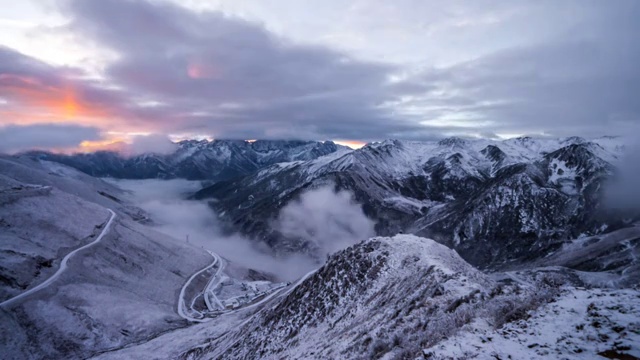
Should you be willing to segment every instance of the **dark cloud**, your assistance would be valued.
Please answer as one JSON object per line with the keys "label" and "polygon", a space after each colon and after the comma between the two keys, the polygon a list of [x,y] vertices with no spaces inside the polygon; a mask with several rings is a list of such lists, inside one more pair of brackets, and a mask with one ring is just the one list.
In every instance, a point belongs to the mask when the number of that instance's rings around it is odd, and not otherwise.
{"label": "dark cloud", "polygon": [[10,75],[17,77],[38,77],[43,83],[50,84],[58,83],[59,79],[55,72],[53,67],[45,63],[24,55],[23,55],[16,51],[4,46],[0,46],[0,74],[2,75],[2,79],[6,79]]}
{"label": "dark cloud", "polygon": [[453,121],[473,119],[468,126],[471,131],[477,129],[476,125],[486,122],[486,131],[514,133],[537,133],[544,132],[556,135],[578,135],[595,136],[606,134],[625,134],[631,131],[638,131],[640,123],[640,103],[637,96],[640,90],[640,45],[637,41],[640,25],[636,20],[640,14],[640,3],[620,1],[614,7],[599,2],[602,12],[597,20],[575,29],[574,33],[566,34],[549,43],[510,48],[447,68],[426,70],[421,76],[421,81],[436,86],[433,92],[414,99],[410,104],[430,110],[435,118],[445,116]]}
{"label": "dark cloud", "polygon": [[419,125],[397,116],[382,104],[404,93],[402,89],[389,83],[388,77],[399,68],[387,64],[357,61],[342,53],[321,47],[296,44],[273,35],[261,26],[215,12],[195,12],[167,3],[152,3],[144,1],[109,0],[100,2],[68,1],[65,10],[74,15],[71,28],[84,38],[109,47],[119,54],[119,59],[108,66],[107,73],[110,80],[134,93],[163,104],[165,116],[153,120],[157,126],[169,131],[200,131],[219,137],[272,138],[277,137],[374,139],[424,131]]}
{"label": "dark cloud", "polygon": [[605,189],[606,198],[608,206],[614,209],[631,210],[637,211],[636,214],[640,214],[640,188],[637,181],[640,177],[640,140],[635,137],[630,137],[626,139],[627,147],[625,155],[620,162],[614,177]]}
{"label": "dark cloud", "polygon": [[90,140],[97,140],[101,139],[100,132],[97,128],[71,125],[38,124],[40,125],[21,126],[11,125],[0,127],[0,153],[13,153],[33,149],[66,149],[80,146],[81,141]]}

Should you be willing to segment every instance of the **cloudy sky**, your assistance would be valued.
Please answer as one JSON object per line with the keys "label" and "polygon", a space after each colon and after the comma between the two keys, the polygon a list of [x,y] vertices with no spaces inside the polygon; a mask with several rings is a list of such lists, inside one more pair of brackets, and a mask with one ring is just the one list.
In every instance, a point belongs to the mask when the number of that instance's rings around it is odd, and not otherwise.
{"label": "cloudy sky", "polygon": [[241,0],[0,0],[0,152],[37,148],[90,151],[152,135],[146,139],[215,138],[290,138],[363,142],[388,138],[431,139],[447,136],[508,137],[521,135],[590,137],[637,132],[640,119],[640,1],[565,0],[503,1],[351,0]]}

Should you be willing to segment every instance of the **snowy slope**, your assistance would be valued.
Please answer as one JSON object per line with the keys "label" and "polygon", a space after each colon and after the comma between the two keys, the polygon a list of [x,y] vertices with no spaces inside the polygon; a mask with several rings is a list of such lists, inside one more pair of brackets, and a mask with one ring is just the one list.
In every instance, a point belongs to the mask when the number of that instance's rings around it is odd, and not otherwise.
{"label": "snowy slope", "polygon": [[[122,195],[116,188],[70,169],[55,168],[53,175],[46,171],[39,162],[0,158],[0,230],[1,285],[0,338],[3,359],[84,358],[102,351],[145,340],[172,329],[188,325],[176,312],[177,296],[176,292],[193,272],[203,266],[210,258],[206,252],[176,241],[135,222],[123,210],[131,206],[113,195]],[[104,204],[113,204],[117,213],[110,227],[104,227],[112,215]],[[9,302],[3,301],[37,288],[41,284],[45,284],[28,295]],[[24,182],[33,179],[35,184]]]}
{"label": "snowy slope", "polygon": [[48,186],[95,204],[112,209],[134,220],[144,218],[145,215],[142,210],[133,205],[125,199],[127,195],[124,191],[108,183],[67,166],[52,162],[39,160],[24,156],[10,156],[0,155],[0,174],[9,179],[25,184]]}
{"label": "snowy slope", "polygon": [[528,318],[519,320],[496,329],[483,319],[479,319],[466,326],[456,335],[430,348],[423,350],[429,359],[439,360],[468,358],[479,359],[549,359],[553,358],[572,359],[593,359],[597,358],[624,359],[640,358],[640,294],[638,290],[580,289],[572,288],[564,293],[555,301],[531,312]]}
{"label": "snowy slope", "polygon": [[[0,236],[0,257],[2,265],[0,271],[3,281],[0,287],[0,301],[5,300],[36,284],[41,282],[55,271],[55,262],[75,247],[89,243],[109,217],[108,211],[104,208],[82,200],[53,188],[34,185],[26,185],[16,182],[7,187],[7,179],[0,175],[0,225],[2,229]],[[60,214],[65,214],[66,222],[60,219]]]}
{"label": "snowy slope", "polygon": [[640,228],[636,223],[635,226],[616,230],[606,234],[588,237],[583,237],[564,243],[562,247],[551,255],[535,262],[535,266],[562,266],[585,272],[605,272],[612,275],[595,284],[601,286],[632,286],[640,283]]}
{"label": "snowy slope", "polygon": [[447,308],[451,312],[458,302],[476,302],[492,285],[491,281],[460,258],[455,252],[433,241],[408,235],[399,235],[393,238],[373,238],[333,255],[326,264],[297,287],[277,305],[264,311],[237,331],[233,331],[222,339],[191,353],[195,357],[247,358],[253,355],[258,358],[282,357],[287,358],[353,358],[355,354],[365,354],[375,348],[379,338],[390,341],[394,332],[401,336],[402,332],[417,327],[431,313],[447,317]]}

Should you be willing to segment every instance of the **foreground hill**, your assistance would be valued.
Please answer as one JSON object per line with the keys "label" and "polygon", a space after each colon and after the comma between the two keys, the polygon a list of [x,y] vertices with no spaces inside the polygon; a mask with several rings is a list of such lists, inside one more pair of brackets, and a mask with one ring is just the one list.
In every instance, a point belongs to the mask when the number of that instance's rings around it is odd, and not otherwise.
{"label": "foreground hill", "polygon": [[562,268],[533,270],[519,273],[484,274],[467,263],[454,251],[432,240],[408,235],[399,235],[392,237],[376,237],[357,244],[332,256],[327,263],[281,299],[265,307],[263,311],[245,321],[242,327],[185,351],[181,359],[233,359],[262,358],[323,359],[330,358],[353,359],[456,359],[468,357],[490,358],[514,356],[530,359],[540,359],[548,357],[590,359],[600,353],[640,355],[640,334],[638,324],[640,317],[640,291],[632,289],[587,289],[600,274],[594,273],[581,279],[575,273]]}

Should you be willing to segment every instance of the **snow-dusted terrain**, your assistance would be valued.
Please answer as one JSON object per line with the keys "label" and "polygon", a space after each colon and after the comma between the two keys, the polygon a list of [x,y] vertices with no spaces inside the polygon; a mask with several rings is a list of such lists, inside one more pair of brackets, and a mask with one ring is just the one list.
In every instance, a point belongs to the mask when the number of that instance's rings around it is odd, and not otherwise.
{"label": "snow-dusted terrain", "polygon": [[525,318],[516,320],[497,329],[484,319],[480,318],[466,325],[455,335],[430,348],[422,350],[428,358],[437,359],[527,359],[632,359],[640,357],[640,291],[636,290],[591,289],[568,287],[554,301],[529,312]]}
{"label": "snow-dusted terrain", "polygon": [[138,213],[133,206],[120,198],[121,192],[105,183],[69,169],[53,171],[44,164],[31,164],[30,160],[2,157],[2,184],[0,188],[2,229],[0,251],[2,255],[3,301],[9,300],[0,309],[3,358],[12,359],[35,358],[79,358],[148,338],[171,329],[187,325],[176,313],[176,291],[195,270],[205,264],[209,256],[203,251],[180,243],[135,222]]}
{"label": "snow-dusted terrain", "polygon": [[112,223],[116,215],[112,210],[108,209],[111,216],[95,240],[90,243],[76,249],[64,256],[57,271],[43,282],[34,287],[32,287],[27,290],[0,303],[0,307],[8,308],[34,293],[48,286],[57,279],[59,278],[62,273],[66,270],[69,259],[78,252],[86,249],[98,243],[110,229]]}
{"label": "snow-dusted terrain", "polygon": [[[610,179],[614,178],[625,147],[620,139],[606,137],[589,141],[580,138],[548,139],[521,138],[502,141],[447,139],[437,142],[384,141],[353,151],[317,143],[294,142],[216,143],[183,143],[178,163],[205,163],[191,157],[217,158],[226,169],[236,169],[246,176],[213,184],[193,196],[204,201],[173,200],[153,200],[176,184],[157,180],[136,184],[114,180],[103,181],[61,164],[29,156],[0,156],[0,356],[7,359],[95,358],[102,359],[589,359],[640,359],[640,229],[635,209],[606,208],[604,193]],[[321,255],[303,266],[282,255],[319,251]],[[217,229],[218,221],[255,238],[225,237]],[[140,156],[141,168],[157,170],[158,156]],[[245,168],[247,157],[263,156],[266,161]],[[195,190],[198,183],[181,183],[179,188]]]}
{"label": "snow-dusted terrain", "polygon": [[[5,157],[0,159],[2,170],[0,177],[0,246],[2,286],[0,311],[2,354],[3,359],[46,358],[84,358],[148,340],[168,331],[188,326],[191,321],[180,316],[178,309],[182,299],[180,290],[194,274],[211,263],[212,256],[204,250],[169,237],[137,222],[144,218],[144,212],[127,201],[127,194],[110,185],[69,168],[44,162],[34,162],[30,159]],[[240,274],[238,282],[247,276]]]}
{"label": "snow-dusted terrain", "polygon": [[336,254],[321,268],[291,291],[280,301],[274,301],[261,312],[246,320],[241,327],[203,342],[182,354],[183,359],[244,359],[248,358],[285,359],[323,359],[330,358],[353,359],[456,359],[471,358],[490,359],[501,358],[544,359],[559,358],[592,359],[604,354],[611,358],[640,356],[640,288],[593,288],[593,280],[581,281],[575,273],[562,268],[543,268],[514,273],[483,274],[460,258],[455,252],[431,240],[408,235],[399,235],[391,238],[372,238]]}
{"label": "snow-dusted terrain", "polygon": [[[0,157],[0,259],[1,290],[0,304],[2,359],[85,358],[126,348],[202,321],[211,321],[223,314],[230,316],[239,311],[255,311],[264,302],[279,294],[287,284],[274,282],[268,275],[228,262],[217,254],[158,232],[166,229],[142,224],[153,223],[148,214],[131,202],[131,194],[112,185],[62,165],[23,157]],[[220,306],[205,305],[212,300]]]}

